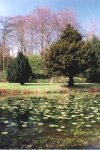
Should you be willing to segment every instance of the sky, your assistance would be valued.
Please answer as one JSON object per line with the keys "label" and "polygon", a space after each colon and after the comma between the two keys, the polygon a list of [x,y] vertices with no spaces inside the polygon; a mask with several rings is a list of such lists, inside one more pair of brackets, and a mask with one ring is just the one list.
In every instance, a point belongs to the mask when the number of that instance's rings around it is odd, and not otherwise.
{"label": "sky", "polygon": [[73,10],[75,12],[79,22],[84,28],[88,28],[89,30],[90,26],[89,28],[91,22],[97,26],[99,27],[100,23],[100,0],[0,0],[0,16],[9,16],[22,15],[26,15],[32,12],[35,8],[40,7],[47,7],[53,10],[53,11],[57,11],[65,9]]}

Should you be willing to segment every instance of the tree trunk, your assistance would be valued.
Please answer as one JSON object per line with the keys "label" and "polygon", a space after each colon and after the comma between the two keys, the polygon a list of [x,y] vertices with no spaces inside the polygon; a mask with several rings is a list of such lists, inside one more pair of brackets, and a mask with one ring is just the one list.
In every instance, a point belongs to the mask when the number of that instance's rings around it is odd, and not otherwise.
{"label": "tree trunk", "polygon": [[70,74],[69,79],[68,86],[71,87],[75,86],[74,85],[74,82],[72,74],[71,76]]}
{"label": "tree trunk", "polygon": [[2,69],[3,73],[5,69],[5,56],[4,58],[5,52],[5,41],[4,39],[3,47],[2,60],[2,67],[3,71]]}
{"label": "tree trunk", "polygon": [[5,70],[5,59],[3,55],[3,73]]}
{"label": "tree trunk", "polygon": [[24,82],[20,82],[21,85],[24,85]]}

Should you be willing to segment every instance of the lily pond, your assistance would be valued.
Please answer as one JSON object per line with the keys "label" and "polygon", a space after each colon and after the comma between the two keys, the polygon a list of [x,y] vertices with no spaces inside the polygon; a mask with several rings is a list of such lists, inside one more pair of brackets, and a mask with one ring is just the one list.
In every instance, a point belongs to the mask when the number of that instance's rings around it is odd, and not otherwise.
{"label": "lily pond", "polygon": [[0,100],[0,149],[13,148],[18,148],[22,149],[23,148],[27,149],[40,148],[100,148],[100,94],[98,93],[88,94],[90,93],[81,93],[79,94],[75,94],[63,95],[62,93],[62,98],[54,97],[14,97],[4,98]]}

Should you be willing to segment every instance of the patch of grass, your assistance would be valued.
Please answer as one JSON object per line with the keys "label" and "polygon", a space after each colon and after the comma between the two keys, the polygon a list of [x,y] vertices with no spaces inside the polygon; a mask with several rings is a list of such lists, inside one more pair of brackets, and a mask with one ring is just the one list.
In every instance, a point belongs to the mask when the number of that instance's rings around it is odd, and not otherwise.
{"label": "patch of grass", "polygon": [[[15,90],[41,90],[46,91],[44,90],[50,91],[54,91],[58,90],[67,89],[68,87],[68,85],[63,83],[62,84],[54,83],[27,83],[23,85],[18,84],[20,83],[15,83],[1,82],[0,85],[0,89]],[[75,86],[72,88],[69,89],[80,89],[96,87],[94,88],[100,88],[100,84],[98,83],[99,84],[95,83],[75,83]]]}
{"label": "patch of grass", "polygon": [[7,83],[0,83],[0,89],[4,89],[15,90],[50,90],[51,91],[56,90],[60,90],[62,88],[61,84],[47,83],[27,83],[23,85],[21,85],[18,83],[11,83],[5,82]]}
{"label": "patch of grass", "polygon": [[65,83],[61,84],[55,83],[56,84],[52,83],[53,84],[47,83],[28,83],[24,85],[20,85],[19,83],[0,83],[0,100],[4,97],[15,97],[20,96],[25,97],[23,96],[27,97],[28,95],[28,97],[32,96],[41,97],[45,97],[54,98],[54,97],[58,99],[59,98],[64,99],[62,98],[67,99],[65,98],[69,96],[67,95],[74,95],[79,94],[79,98],[80,97],[82,93],[86,93],[93,94],[91,95],[98,93],[99,95],[100,91],[100,84],[89,84],[91,83],[84,84],[86,83],[82,84],[77,83],[73,88],[68,88],[68,85],[64,84]]}

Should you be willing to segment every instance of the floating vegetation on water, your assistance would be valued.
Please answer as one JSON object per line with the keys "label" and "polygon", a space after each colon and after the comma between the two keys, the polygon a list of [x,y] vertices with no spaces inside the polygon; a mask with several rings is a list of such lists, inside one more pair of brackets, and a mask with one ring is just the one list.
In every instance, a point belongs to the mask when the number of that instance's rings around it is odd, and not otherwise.
{"label": "floating vegetation on water", "polygon": [[57,129],[57,131],[61,132],[63,130],[61,129]]}
{"label": "floating vegetation on water", "polygon": [[0,134],[5,135],[9,134],[7,133],[9,132],[3,132]]}
{"label": "floating vegetation on water", "polygon": [[[62,143],[62,144],[64,148],[70,146],[75,142],[79,144],[80,145],[86,145],[83,143],[90,143],[94,141],[100,141],[100,95],[98,94],[93,95],[83,94],[80,96],[76,94],[77,95],[68,95],[70,96],[65,99],[65,95],[64,97],[65,101],[61,99],[61,100],[54,98],[50,99],[45,97],[42,98],[38,97],[15,97],[17,98],[11,97],[7,98],[0,101],[0,126],[1,138],[0,136],[1,143],[0,143],[2,146],[4,142],[3,141],[5,137],[5,142],[10,141],[8,144],[9,146],[9,143],[16,143],[16,139],[18,140],[18,144],[22,142],[23,147],[23,143],[27,143],[26,147],[23,148],[25,148],[29,147],[30,148],[36,148],[38,147],[34,147],[37,145],[41,146],[49,140],[51,145],[53,141],[54,142],[58,142],[60,137],[63,141],[58,144]],[[58,141],[54,141],[57,136]],[[35,146],[32,146],[33,142]],[[43,148],[49,148],[47,147],[43,146],[45,147]],[[8,136],[3,136],[3,135],[7,135]],[[65,143],[63,142],[65,139]],[[17,147],[16,145],[15,148]]]}
{"label": "floating vegetation on water", "polygon": [[76,125],[78,124],[73,122],[72,125]]}
{"label": "floating vegetation on water", "polygon": [[97,121],[93,120],[90,122],[94,123]]}
{"label": "floating vegetation on water", "polygon": [[7,119],[6,121],[3,122],[6,124],[8,124],[9,123]]}
{"label": "floating vegetation on water", "polygon": [[27,124],[23,124],[20,126],[24,127],[27,127]]}
{"label": "floating vegetation on water", "polygon": [[53,127],[59,127],[55,125],[55,124],[51,124],[48,126]]}
{"label": "floating vegetation on water", "polygon": [[87,127],[91,127],[91,125],[84,125]]}
{"label": "floating vegetation on water", "polygon": [[44,123],[38,123],[39,127],[40,126],[44,125]]}
{"label": "floating vegetation on water", "polygon": [[59,127],[62,129],[63,129],[66,127],[64,126]]}

